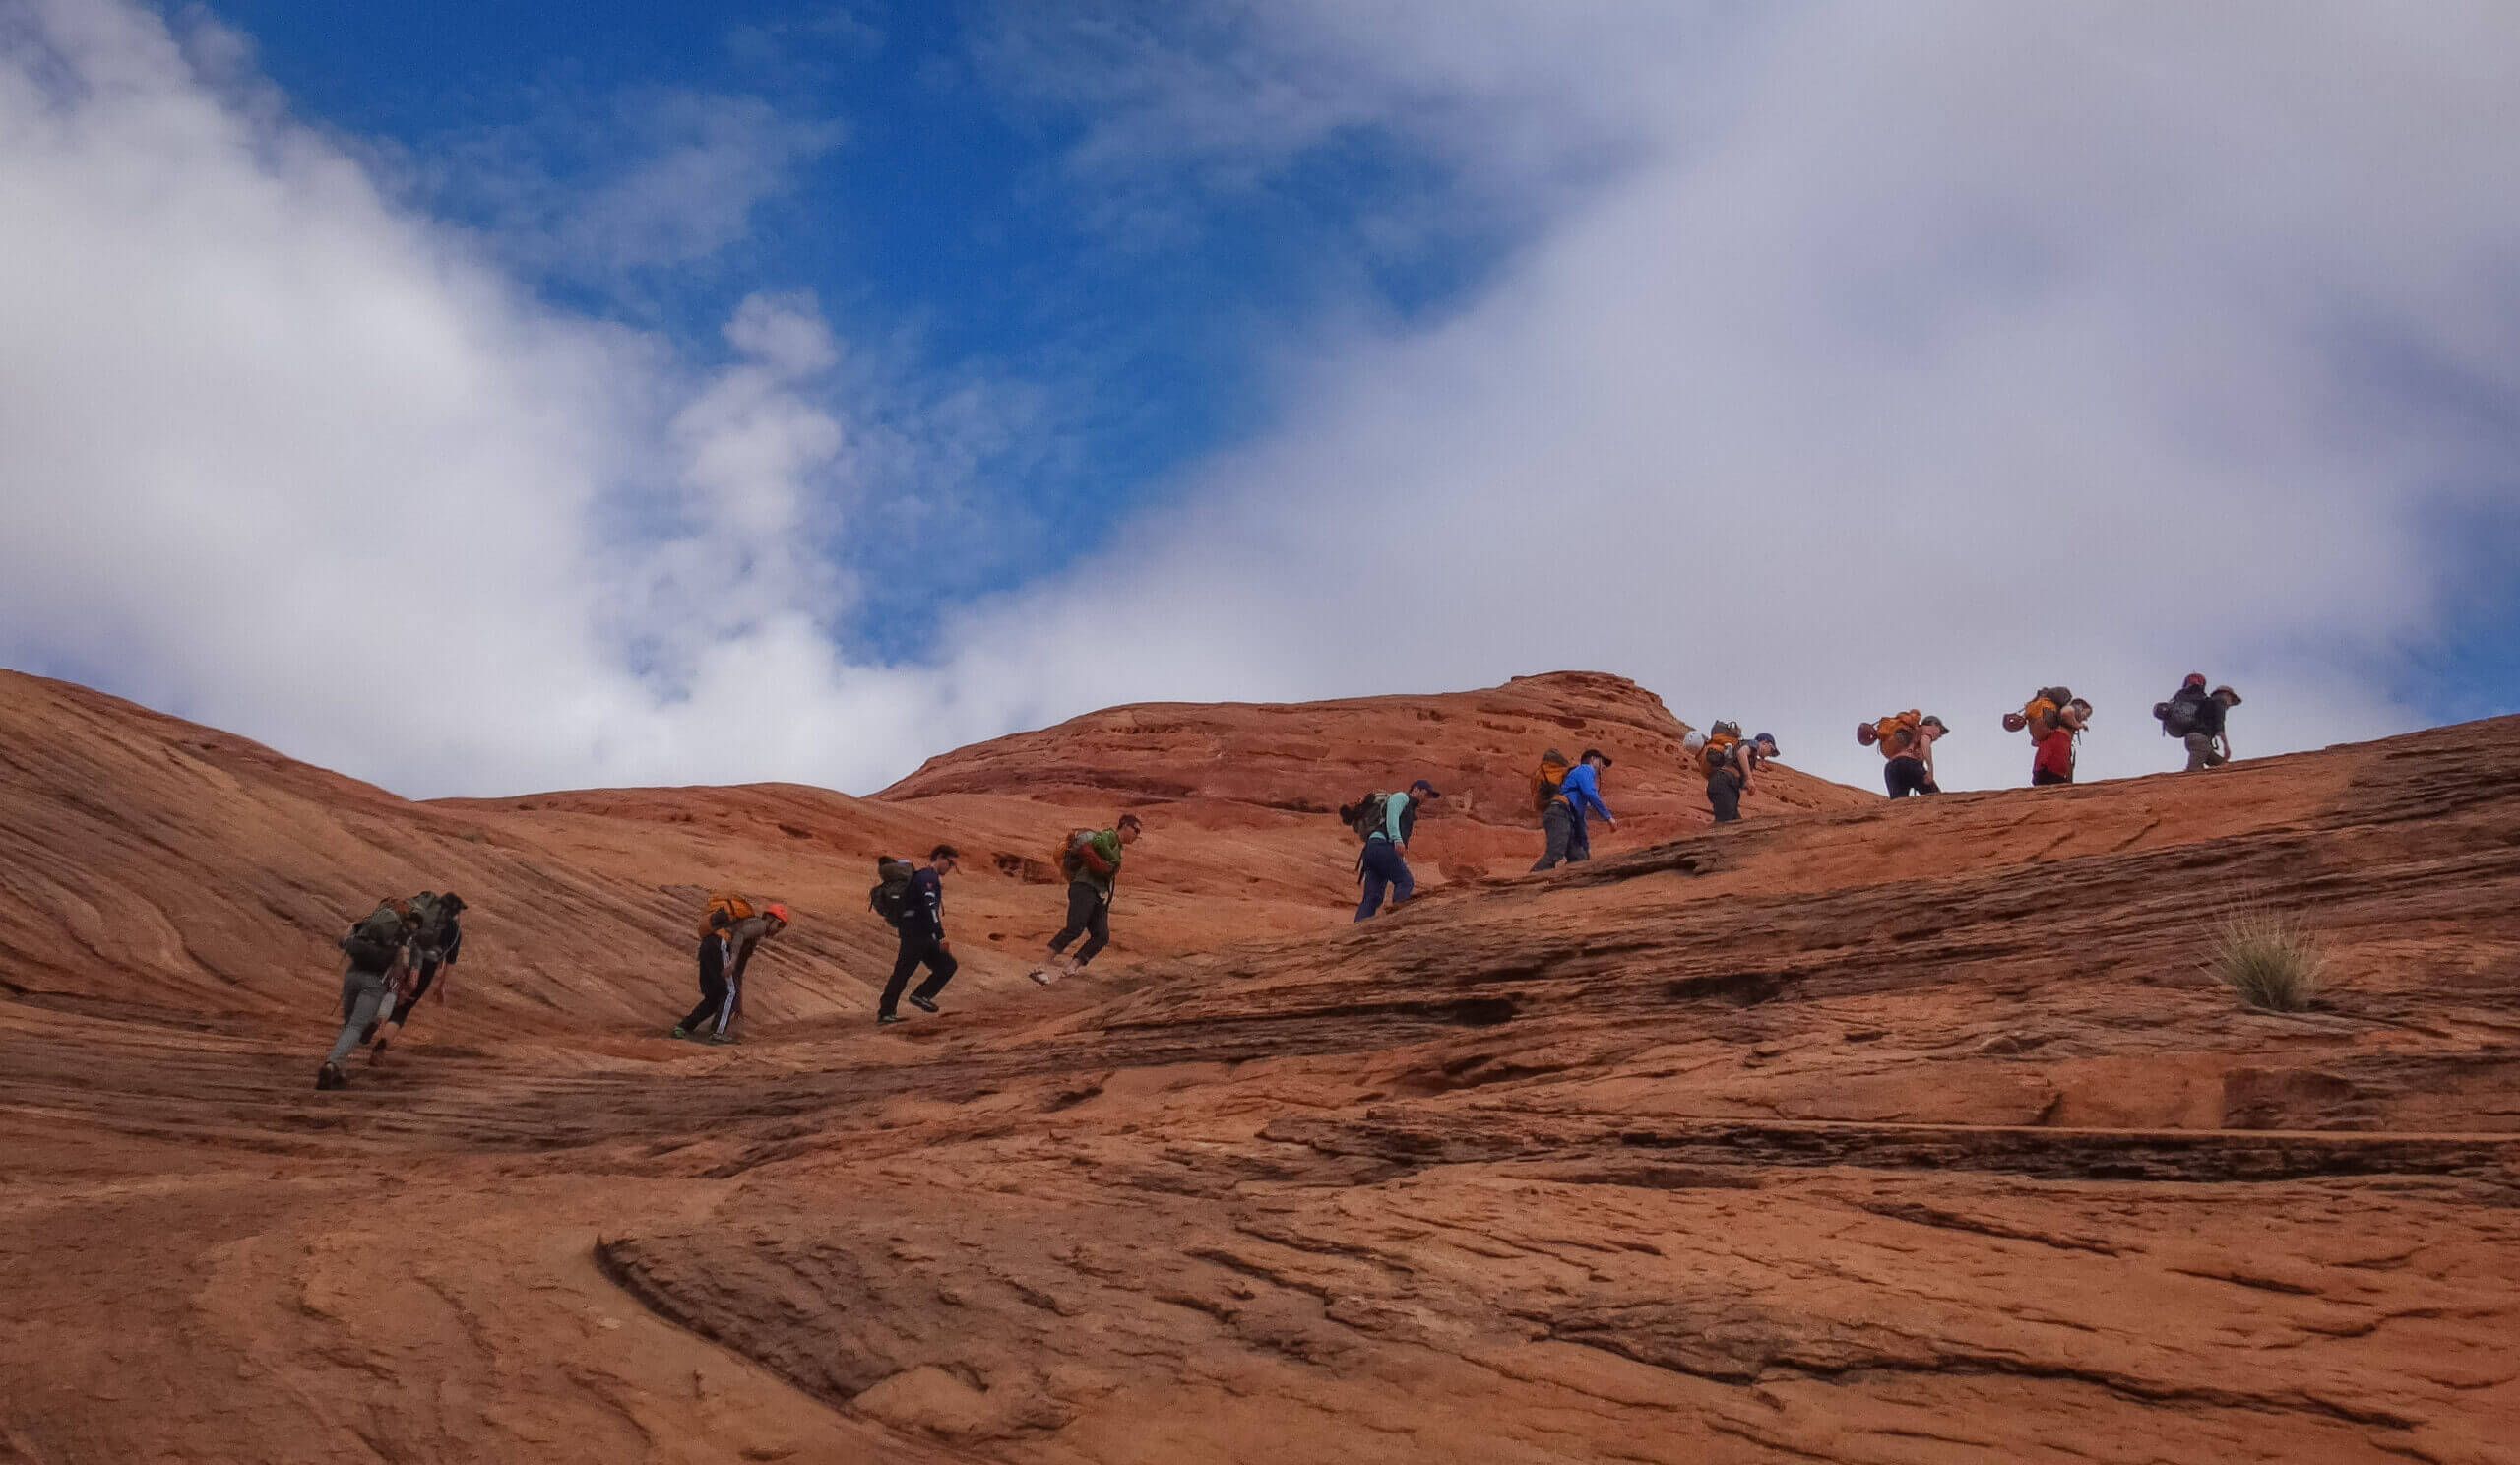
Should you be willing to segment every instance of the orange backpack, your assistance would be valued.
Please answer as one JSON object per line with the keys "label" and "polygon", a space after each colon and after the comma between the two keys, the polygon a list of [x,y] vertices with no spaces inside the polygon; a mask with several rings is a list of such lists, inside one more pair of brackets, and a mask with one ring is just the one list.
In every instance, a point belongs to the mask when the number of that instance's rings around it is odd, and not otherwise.
{"label": "orange backpack", "polygon": [[1709,733],[1700,756],[1705,768],[1710,774],[1732,763],[1735,748],[1741,741],[1737,724],[1719,722]]}
{"label": "orange backpack", "polygon": [[1867,746],[1878,745],[1885,759],[1898,757],[1912,740],[1922,720],[1921,710],[1912,709],[1904,712],[1884,717],[1872,722],[1858,725],[1857,734],[1858,743]]}
{"label": "orange backpack", "polygon": [[2019,713],[2007,713],[2001,721],[2007,732],[2028,731],[2035,742],[2060,726],[2060,716],[2071,694],[2063,687],[2046,687],[2039,690],[2024,706]]}
{"label": "orange backpack", "polygon": [[727,914],[730,924],[749,919],[756,914],[756,908],[748,899],[739,895],[719,893],[711,895],[699,919],[697,934],[705,936],[711,933],[710,917],[721,910]]}
{"label": "orange backpack", "polygon": [[1549,748],[1544,753],[1532,778],[1532,787],[1536,813],[1545,813],[1551,801],[1558,796],[1563,780],[1573,765],[1558,748]]}

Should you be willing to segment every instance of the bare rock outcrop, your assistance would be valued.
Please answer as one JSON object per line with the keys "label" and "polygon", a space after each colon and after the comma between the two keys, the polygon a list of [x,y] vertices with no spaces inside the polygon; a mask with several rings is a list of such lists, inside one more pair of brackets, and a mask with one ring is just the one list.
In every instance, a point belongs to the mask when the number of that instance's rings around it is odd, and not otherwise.
{"label": "bare rock outcrop", "polygon": [[[792,788],[600,792],[417,805],[59,683],[0,680],[9,781],[0,809],[0,1282],[22,1326],[0,1331],[0,1461],[498,1459],[1088,1461],[2515,1460],[2520,1395],[2520,718],[2188,775],[1893,802],[1788,778],[1744,825],[1706,830],[1660,704],[1613,678],[1553,675],[1480,693],[1286,709],[1127,709],[951,755],[871,800]],[[430,884],[473,898],[485,961],[398,1059],[317,1095],[330,923],[380,891]],[[865,853],[937,837],[1012,859],[956,885],[956,933],[977,970],[941,1016],[879,1032],[863,1020],[884,948],[856,916]],[[1012,974],[1055,912],[1021,862],[1042,834],[1123,802],[1151,811],[1123,914],[1134,940],[1097,981],[1039,991]],[[814,916],[767,984],[752,1042],[704,1051],[650,1036],[681,990],[680,926],[706,883],[779,890]],[[1509,878],[1534,840],[1509,814],[1520,758],[1555,709],[1584,721],[1565,740],[1621,741],[1618,796],[1666,826],[1575,870]],[[1469,807],[1422,837],[1463,871],[1400,914],[1346,924],[1343,832],[1299,800],[1431,766]],[[2302,921],[2327,950],[2327,985],[2304,1013],[2245,1010],[2205,970],[2218,924],[2242,907]]]}

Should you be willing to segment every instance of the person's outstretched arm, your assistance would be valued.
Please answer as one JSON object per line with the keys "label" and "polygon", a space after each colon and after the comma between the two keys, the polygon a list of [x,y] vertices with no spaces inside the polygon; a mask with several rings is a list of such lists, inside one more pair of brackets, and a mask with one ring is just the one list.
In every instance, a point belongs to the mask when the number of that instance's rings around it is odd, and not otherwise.
{"label": "person's outstretched arm", "polygon": [[1579,780],[1570,778],[1568,786],[1572,789],[1577,810],[1579,814],[1587,804],[1614,828],[1617,821],[1597,794],[1597,775]]}

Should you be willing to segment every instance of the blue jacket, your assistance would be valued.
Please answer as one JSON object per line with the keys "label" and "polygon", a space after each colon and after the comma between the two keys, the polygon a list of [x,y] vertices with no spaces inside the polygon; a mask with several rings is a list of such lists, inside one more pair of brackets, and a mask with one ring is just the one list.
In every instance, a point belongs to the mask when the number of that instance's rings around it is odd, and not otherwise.
{"label": "blue jacket", "polygon": [[1579,762],[1564,776],[1559,790],[1570,805],[1579,826],[1585,821],[1587,804],[1606,818],[1615,818],[1599,797],[1597,770],[1590,764]]}

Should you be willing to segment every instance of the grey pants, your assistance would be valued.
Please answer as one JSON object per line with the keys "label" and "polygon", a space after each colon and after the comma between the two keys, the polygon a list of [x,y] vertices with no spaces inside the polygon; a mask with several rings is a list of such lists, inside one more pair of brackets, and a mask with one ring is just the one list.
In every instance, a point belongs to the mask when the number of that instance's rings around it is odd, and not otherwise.
{"label": "grey pants", "polygon": [[2217,739],[2209,732],[2191,732],[2183,737],[2189,758],[2184,771],[2195,771],[2220,766],[2229,760],[2217,747]]}
{"label": "grey pants", "polygon": [[1581,862],[1589,860],[1589,834],[1582,821],[1576,817],[1570,804],[1564,799],[1552,800],[1544,813],[1543,824],[1546,843],[1543,857],[1531,867],[1533,871],[1548,870],[1561,862]]}
{"label": "grey pants", "polygon": [[353,968],[346,972],[343,982],[342,1010],[345,1023],[325,1062],[340,1064],[357,1045],[367,1026],[376,1020],[389,995],[389,974],[381,972],[363,972]]}

